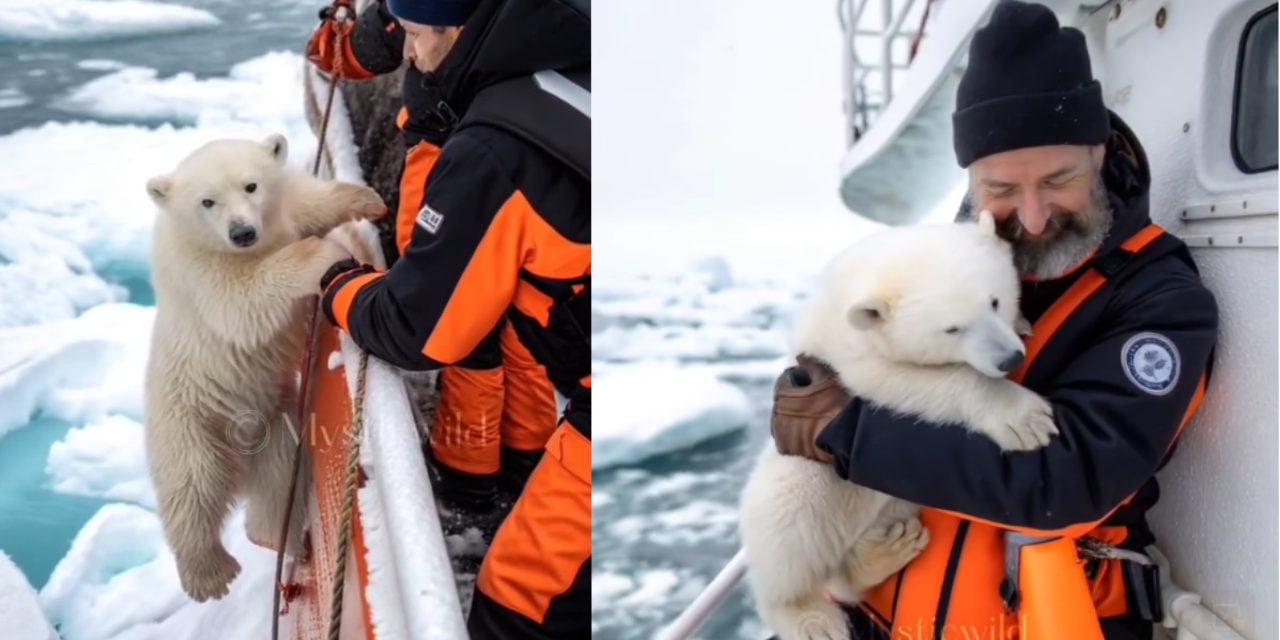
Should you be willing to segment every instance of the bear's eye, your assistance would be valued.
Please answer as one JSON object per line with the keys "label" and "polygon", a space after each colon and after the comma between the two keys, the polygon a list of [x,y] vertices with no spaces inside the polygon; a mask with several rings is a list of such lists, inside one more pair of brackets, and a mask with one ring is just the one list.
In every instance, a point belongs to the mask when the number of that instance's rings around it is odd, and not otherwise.
{"label": "bear's eye", "polygon": [[961,331],[960,327],[956,326],[952,326],[945,329],[945,333],[954,335]]}
{"label": "bear's eye", "polygon": [[202,200],[202,205],[206,208],[212,208],[215,204],[214,200],[205,198],[207,199]]}
{"label": "bear's eye", "polygon": [[255,192],[257,188],[257,183],[250,183],[245,186],[246,192],[251,194]]}
{"label": "bear's eye", "polygon": [[991,308],[994,310],[998,310],[999,306],[999,302],[997,298],[992,298],[991,301]]}

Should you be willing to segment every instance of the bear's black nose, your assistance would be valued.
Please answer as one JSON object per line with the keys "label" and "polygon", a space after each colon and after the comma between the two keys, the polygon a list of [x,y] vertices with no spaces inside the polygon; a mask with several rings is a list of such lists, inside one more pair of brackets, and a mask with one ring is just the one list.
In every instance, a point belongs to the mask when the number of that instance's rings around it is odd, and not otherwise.
{"label": "bear's black nose", "polygon": [[1006,373],[1010,372],[1017,368],[1022,362],[1024,358],[1023,352],[1019,351],[1015,351],[1000,362],[997,366],[1000,371]]}
{"label": "bear's black nose", "polygon": [[247,247],[252,245],[256,240],[256,230],[251,226],[235,224],[231,228],[229,234],[230,239],[232,243],[239,247]]}

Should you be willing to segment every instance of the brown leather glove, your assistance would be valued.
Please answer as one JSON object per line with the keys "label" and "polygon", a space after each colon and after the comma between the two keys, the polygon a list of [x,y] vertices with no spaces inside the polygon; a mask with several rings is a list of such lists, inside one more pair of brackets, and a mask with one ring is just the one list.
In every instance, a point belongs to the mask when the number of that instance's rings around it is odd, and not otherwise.
{"label": "brown leather glove", "polygon": [[806,355],[801,355],[796,358],[798,364],[785,370],[777,379],[774,390],[774,401],[771,419],[771,431],[778,452],[784,455],[799,455],[822,463],[831,463],[834,457],[817,447],[816,441],[819,434],[850,403],[851,397],[839,381],[835,373],[825,362]]}

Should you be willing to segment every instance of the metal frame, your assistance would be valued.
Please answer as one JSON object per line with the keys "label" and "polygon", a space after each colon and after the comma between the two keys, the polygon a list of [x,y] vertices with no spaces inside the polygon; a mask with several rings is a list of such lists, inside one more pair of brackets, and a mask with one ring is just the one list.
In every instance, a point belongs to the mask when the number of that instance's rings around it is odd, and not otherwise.
{"label": "metal frame", "polygon": [[729,596],[734,588],[744,577],[747,569],[745,550],[740,548],[726,565],[690,605],[681,614],[678,618],[658,634],[657,640],[685,640],[691,637],[700,627]]}
{"label": "metal frame", "polygon": [[1180,218],[1185,221],[1227,218],[1256,217],[1275,216],[1278,210],[1275,192],[1246,195],[1237,199],[1227,200],[1187,206],[1180,211]]}
{"label": "metal frame", "polygon": [[1256,248],[1277,247],[1277,233],[1230,233],[1198,235],[1194,234],[1180,234],[1181,239],[1190,247],[1201,248]]}
{"label": "metal frame", "polygon": [[[903,38],[914,39],[922,32],[920,26],[903,30],[906,20],[917,0],[881,0],[882,23],[878,29],[864,24],[865,9],[872,0],[837,0],[837,15],[844,35],[843,42],[846,65],[844,76],[845,102],[845,114],[848,121],[848,144],[851,145],[861,137],[893,98],[893,71],[906,70],[911,62],[893,63],[892,48],[895,41]],[[858,56],[856,44],[866,38],[873,39],[879,46],[882,55],[878,64],[864,61]],[[879,71],[881,78],[879,91],[867,88],[867,80],[871,71]]]}

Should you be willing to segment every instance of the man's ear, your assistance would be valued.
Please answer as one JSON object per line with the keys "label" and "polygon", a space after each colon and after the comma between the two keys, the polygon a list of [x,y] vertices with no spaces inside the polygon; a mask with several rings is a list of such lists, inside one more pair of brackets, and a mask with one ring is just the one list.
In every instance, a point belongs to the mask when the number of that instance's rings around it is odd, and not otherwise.
{"label": "man's ear", "polygon": [[877,298],[867,298],[852,305],[848,310],[846,316],[850,325],[859,330],[868,330],[877,326],[887,318],[889,307],[885,300]]}
{"label": "man's ear", "polygon": [[276,161],[279,164],[283,166],[286,162],[288,151],[288,146],[287,139],[282,135],[277,133],[270,135],[260,143]]}
{"label": "man's ear", "polygon": [[149,179],[146,186],[148,194],[156,205],[161,206],[165,205],[172,187],[172,178],[168,175],[160,175]]}

